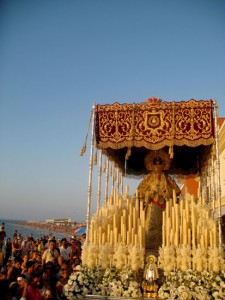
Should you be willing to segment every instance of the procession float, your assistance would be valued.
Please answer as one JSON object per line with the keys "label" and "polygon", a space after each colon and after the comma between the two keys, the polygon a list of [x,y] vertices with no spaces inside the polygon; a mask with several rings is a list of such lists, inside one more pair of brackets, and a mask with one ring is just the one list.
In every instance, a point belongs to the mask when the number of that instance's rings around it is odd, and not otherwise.
{"label": "procession float", "polygon": [[[225,299],[225,265],[223,257],[223,246],[221,230],[220,175],[220,167],[218,153],[218,140],[217,105],[215,100],[197,100],[165,102],[158,98],[151,98],[142,103],[93,105],[88,128],[91,128],[87,214],[87,238],[82,250],[82,265],[78,267],[77,274],[71,276],[66,289],[68,299],[80,297],[114,299],[126,298],[149,299]],[[198,191],[196,196],[185,195],[182,191],[182,182],[191,177],[198,178]],[[128,185],[124,186],[124,179],[137,178],[139,182],[134,193],[130,194]],[[96,211],[91,215],[93,182],[97,184]],[[80,156],[84,154],[87,148],[88,132]],[[98,178],[93,179],[95,170]]]}

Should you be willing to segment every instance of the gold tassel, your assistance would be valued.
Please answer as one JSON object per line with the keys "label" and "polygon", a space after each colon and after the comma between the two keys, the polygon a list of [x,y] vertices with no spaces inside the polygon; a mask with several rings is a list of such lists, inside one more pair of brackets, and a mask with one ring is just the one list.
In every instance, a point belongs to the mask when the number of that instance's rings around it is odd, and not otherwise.
{"label": "gold tassel", "polygon": [[128,148],[125,158],[126,162],[128,160],[131,155],[131,148]]}
{"label": "gold tassel", "polygon": [[173,148],[172,144],[169,149],[169,154],[171,159],[173,159],[174,155]]}
{"label": "gold tassel", "polygon": [[86,151],[86,147],[88,136],[89,131],[92,117],[93,109],[91,112],[89,121],[88,126],[87,135],[86,133],[84,144],[80,152],[80,156],[84,156],[83,155]]}
{"label": "gold tassel", "polygon": [[83,155],[86,151],[86,143],[85,143],[82,148],[80,152],[80,156],[84,156]]}
{"label": "gold tassel", "polygon": [[104,166],[102,170],[102,174],[106,172],[106,159],[104,165]]}
{"label": "gold tassel", "polygon": [[96,152],[93,159],[93,164],[96,165],[97,165],[97,150]]}

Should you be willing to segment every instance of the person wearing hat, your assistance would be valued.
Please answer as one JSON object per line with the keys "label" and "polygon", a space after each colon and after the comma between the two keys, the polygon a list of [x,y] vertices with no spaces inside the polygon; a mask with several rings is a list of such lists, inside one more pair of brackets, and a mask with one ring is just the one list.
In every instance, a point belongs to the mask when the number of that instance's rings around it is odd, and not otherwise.
{"label": "person wearing hat", "polygon": [[19,290],[19,284],[16,282],[11,282],[9,285],[8,291],[8,295],[10,298],[8,299],[17,299],[17,295]]}
{"label": "person wearing hat", "polygon": [[17,295],[17,299],[24,300],[25,300],[27,295],[27,291],[28,283],[25,276],[22,273],[18,278],[17,276],[18,290]]}

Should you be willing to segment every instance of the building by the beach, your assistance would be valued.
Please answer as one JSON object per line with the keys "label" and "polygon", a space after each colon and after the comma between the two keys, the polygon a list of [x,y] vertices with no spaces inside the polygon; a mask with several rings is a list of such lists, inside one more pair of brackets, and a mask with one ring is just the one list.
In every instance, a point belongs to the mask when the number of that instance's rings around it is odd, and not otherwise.
{"label": "building by the beach", "polygon": [[[58,225],[65,225],[70,224],[71,226],[72,220],[70,219],[48,219],[44,222],[47,223]],[[75,223],[77,222],[72,222]]]}

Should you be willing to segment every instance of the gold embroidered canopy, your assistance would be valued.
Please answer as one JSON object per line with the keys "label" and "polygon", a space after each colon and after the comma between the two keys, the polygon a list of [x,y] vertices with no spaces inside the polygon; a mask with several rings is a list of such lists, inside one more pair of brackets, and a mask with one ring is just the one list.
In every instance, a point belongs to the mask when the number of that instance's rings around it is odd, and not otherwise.
{"label": "gold embroidered canopy", "polygon": [[123,169],[126,161],[127,173],[134,174],[146,173],[143,161],[146,154],[151,150],[156,151],[160,149],[164,149],[173,154],[173,160],[170,171],[172,173],[197,173],[201,160],[214,141],[213,103],[212,100],[203,100],[197,101],[193,99],[188,101],[172,102],[163,102],[157,98],[151,98],[142,103],[121,104],[117,103],[96,106],[96,124],[95,126],[97,147],[101,149]]}

